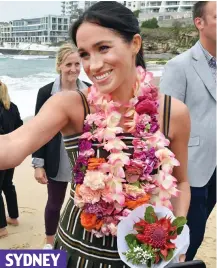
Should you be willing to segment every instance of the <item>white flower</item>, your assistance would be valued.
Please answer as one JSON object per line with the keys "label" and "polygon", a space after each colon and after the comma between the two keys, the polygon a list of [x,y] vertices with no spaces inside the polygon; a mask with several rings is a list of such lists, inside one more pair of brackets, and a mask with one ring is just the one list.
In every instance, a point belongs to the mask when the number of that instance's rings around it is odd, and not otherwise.
{"label": "white flower", "polygon": [[85,175],[83,184],[89,187],[93,190],[105,189],[105,181],[106,175],[99,171],[91,171],[87,170],[86,175]]}

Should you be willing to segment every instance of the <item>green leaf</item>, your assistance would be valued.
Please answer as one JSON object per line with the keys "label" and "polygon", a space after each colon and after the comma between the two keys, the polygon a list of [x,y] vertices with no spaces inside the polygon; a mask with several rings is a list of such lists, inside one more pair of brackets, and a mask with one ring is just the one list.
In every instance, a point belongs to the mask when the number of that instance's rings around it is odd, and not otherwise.
{"label": "green leaf", "polygon": [[159,255],[162,260],[166,260],[165,259],[164,255],[160,252],[159,251]]}
{"label": "green leaf", "polygon": [[177,228],[177,234],[180,235],[184,227],[185,226],[180,226],[182,227]]}
{"label": "green leaf", "polygon": [[170,249],[168,252],[168,254],[166,258],[166,261],[169,261],[173,256],[173,251],[175,250]]}
{"label": "green leaf", "polygon": [[175,235],[177,231],[173,231],[168,234],[171,236]]}
{"label": "green leaf", "polygon": [[150,130],[150,124],[147,124],[145,127],[146,130]]}
{"label": "green leaf", "polygon": [[154,211],[154,208],[150,206],[146,208],[145,217],[144,216],[145,221],[146,221],[151,224],[151,223],[155,223],[156,221],[156,215]]}
{"label": "green leaf", "polygon": [[134,183],[131,183],[131,185],[136,186],[140,188],[140,182],[138,181]]}
{"label": "green leaf", "polygon": [[86,170],[86,166],[82,165],[83,166],[79,169],[83,172],[87,171]]}
{"label": "green leaf", "polygon": [[172,222],[172,226],[176,226],[178,228],[184,226],[187,222],[187,221],[185,217],[178,217]]}
{"label": "green leaf", "polygon": [[131,247],[134,243],[135,240],[137,242],[136,238],[134,234],[128,234],[129,235],[125,236],[125,239],[127,243],[128,247]]}
{"label": "green leaf", "polygon": [[150,260],[148,260],[146,264],[148,268],[151,268],[152,264],[152,261]]}

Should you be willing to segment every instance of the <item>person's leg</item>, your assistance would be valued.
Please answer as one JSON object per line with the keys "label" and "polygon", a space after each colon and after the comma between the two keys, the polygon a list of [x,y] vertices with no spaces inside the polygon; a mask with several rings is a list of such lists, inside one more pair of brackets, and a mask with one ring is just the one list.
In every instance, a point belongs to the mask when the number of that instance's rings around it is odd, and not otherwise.
{"label": "person's leg", "polygon": [[208,192],[207,209],[208,209],[207,214],[208,214],[207,216],[207,220],[212,211],[216,203],[216,168],[209,182],[208,187]]}
{"label": "person's leg", "polygon": [[7,219],[8,224],[17,225],[19,224],[17,219],[19,216],[18,207],[16,189],[15,191],[15,186],[13,185],[13,181],[14,169],[7,169],[5,175],[5,179],[3,183],[2,190],[5,196],[6,200],[9,217]]}
{"label": "person's leg", "polygon": [[2,196],[2,187],[5,177],[5,171],[0,171],[0,238],[1,238],[8,235],[6,227],[7,225],[6,219],[5,212],[4,204]]}
{"label": "person's leg", "polygon": [[206,224],[207,218],[207,203],[208,189],[207,184],[206,186],[199,188],[195,187],[191,187],[191,200],[187,218],[187,225],[189,226],[190,232],[190,245],[186,254],[186,261],[188,261],[193,260],[196,254],[198,249],[202,243],[205,231]]}
{"label": "person's leg", "polygon": [[56,232],[58,224],[60,217],[60,211],[64,200],[68,182],[60,182],[49,179],[47,187],[48,189],[48,198],[45,210],[45,224],[46,236],[47,244],[51,244],[52,245],[54,241],[54,236]]}

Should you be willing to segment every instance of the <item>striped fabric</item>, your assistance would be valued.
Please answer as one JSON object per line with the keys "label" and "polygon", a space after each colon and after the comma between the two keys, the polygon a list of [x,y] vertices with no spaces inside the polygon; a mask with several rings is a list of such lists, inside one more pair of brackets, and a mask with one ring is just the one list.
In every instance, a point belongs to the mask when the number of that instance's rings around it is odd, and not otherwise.
{"label": "striped fabric", "polygon": [[[80,216],[81,210],[74,205],[75,183],[71,184],[70,198],[62,214],[56,236],[54,246],[55,249],[61,249],[67,251],[68,259],[68,264],[67,268],[129,268],[120,259],[117,249],[117,240],[115,237],[109,236],[101,238],[97,238],[83,228],[80,223]],[[78,142],[80,134],[69,136],[63,138],[72,166],[74,166],[78,155]],[[124,134],[123,140],[129,148],[129,153],[132,153],[132,143],[133,137],[129,134]],[[96,142],[92,145],[98,157],[106,157],[108,153],[101,148],[98,148]],[[169,128],[169,119],[165,118],[167,122],[166,129]],[[171,105],[168,101],[166,105]],[[84,104],[86,114],[86,107]]]}

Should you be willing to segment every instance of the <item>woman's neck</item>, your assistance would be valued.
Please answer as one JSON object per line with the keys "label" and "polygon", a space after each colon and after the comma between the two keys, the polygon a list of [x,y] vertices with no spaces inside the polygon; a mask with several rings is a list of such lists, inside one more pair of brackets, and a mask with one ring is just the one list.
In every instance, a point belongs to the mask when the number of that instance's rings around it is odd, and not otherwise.
{"label": "woman's neck", "polygon": [[77,85],[77,81],[76,80],[74,81],[69,82],[71,81],[65,81],[61,79],[61,91],[65,91],[76,90],[78,89]]}

